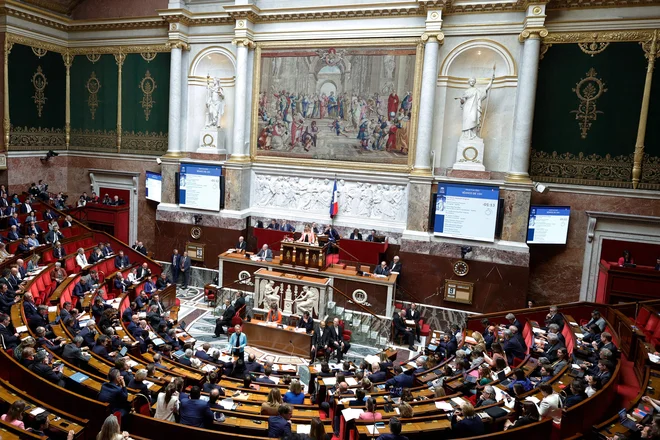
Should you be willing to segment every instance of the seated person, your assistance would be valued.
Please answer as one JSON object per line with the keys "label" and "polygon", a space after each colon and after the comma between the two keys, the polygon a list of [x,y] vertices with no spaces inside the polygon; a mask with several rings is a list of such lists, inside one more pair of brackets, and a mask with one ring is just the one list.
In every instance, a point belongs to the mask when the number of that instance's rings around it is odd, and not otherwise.
{"label": "seated person", "polygon": [[269,322],[274,322],[278,324],[281,324],[282,320],[282,314],[278,309],[278,308],[277,304],[273,303],[274,304],[271,304],[269,312],[268,312],[266,321]]}
{"label": "seated person", "polygon": [[624,250],[622,255],[623,256],[618,259],[618,264],[621,268],[622,267],[626,265],[631,265],[635,264],[633,258],[628,250]]}
{"label": "seated person", "polygon": [[363,239],[362,235],[359,231],[358,229],[354,229],[352,233],[350,235],[350,239],[353,240],[361,240]]}
{"label": "seated person", "polygon": [[511,392],[516,383],[522,385],[525,391],[531,391],[533,386],[530,380],[525,375],[524,371],[518,368],[513,371],[513,381],[509,384],[508,388]]}
{"label": "seated person", "polygon": [[413,376],[405,373],[400,365],[394,365],[393,370],[395,375],[393,377],[386,381],[386,388],[394,387],[395,388],[409,388],[413,386],[414,379]]}
{"label": "seated person", "polygon": [[297,328],[304,328],[306,333],[308,334],[312,332],[314,327],[314,322],[310,315],[309,311],[305,311],[302,317],[298,322]]}
{"label": "seated person", "polygon": [[116,269],[118,270],[122,270],[130,266],[130,263],[128,257],[124,255],[124,254],[123,250],[120,250],[118,255],[115,257],[114,264]]}
{"label": "seated person", "polygon": [[484,388],[479,398],[476,403],[475,407],[478,408],[484,406],[492,405],[498,402],[496,400],[496,395],[495,391],[493,387],[487,384]]}
{"label": "seated person", "polygon": [[292,416],[292,407],[286,403],[279,406],[278,411],[278,415],[269,417],[268,422],[268,437],[273,438],[281,438],[291,434],[291,424],[290,420]]}
{"label": "seated person", "polygon": [[585,392],[585,388],[584,383],[580,380],[573,380],[569,386],[570,390],[570,394],[568,394],[564,402],[564,407],[567,409],[583,401],[587,396]]}
{"label": "seated person", "polygon": [[374,398],[370,397],[366,401],[366,411],[362,412],[359,416],[359,420],[369,420],[376,421],[382,419],[382,414],[377,412],[376,411],[376,402]]}
{"label": "seated person", "polygon": [[296,404],[303,405],[305,397],[303,391],[302,393],[302,388],[301,383],[297,380],[293,380],[290,385],[289,389],[283,397],[283,402],[291,404]]}
{"label": "seated person", "polygon": [[480,417],[476,414],[473,405],[466,402],[456,409],[451,419],[452,436],[456,438],[478,436],[485,433],[484,425]]}
{"label": "seated person", "polygon": [[515,428],[531,424],[539,421],[540,417],[538,409],[535,403],[528,401],[521,402],[522,408],[522,412],[519,418],[515,422],[511,422],[511,420],[507,419],[504,426],[504,430],[507,430],[511,428]]}
{"label": "seated person", "polygon": [[261,250],[257,253],[256,257],[261,260],[264,261],[272,261],[273,257],[273,254],[271,249],[269,249],[268,245],[264,243]]}
{"label": "seated person", "polygon": [[390,275],[390,271],[387,265],[387,261],[382,261],[380,265],[375,268],[373,274],[378,275],[388,276]]}

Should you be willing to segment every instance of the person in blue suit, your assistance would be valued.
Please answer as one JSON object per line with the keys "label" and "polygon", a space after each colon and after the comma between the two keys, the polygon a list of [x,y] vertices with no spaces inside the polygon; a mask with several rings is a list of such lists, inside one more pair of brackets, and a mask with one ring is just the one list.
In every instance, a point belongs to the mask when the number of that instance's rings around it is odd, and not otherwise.
{"label": "person in blue suit", "polygon": [[290,420],[292,416],[292,407],[287,404],[282,404],[278,409],[278,415],[269,417],[268,422],[268,437],[273,438],[280,438],[285,436],[291,434],[291,424]]}
{"label": "person in blue suit", "polygon": [[128,392],[122,376],[117,368],[112,368],[108,374],[108,382],[103,383],[98,397],[99,401],[109,403],[109,409],[111,413],[119,411],[124,418],[130,412],[130,405],[128,401]]}
{"label": "person in blue suit", "polygon": [[395,365],[393,368],[395,376],[386,381],[386,388],[392,387],[397,388],[409,388],[413,386],[413,376],[403,372],[401,365]]}
{"label": "person in blue suit", "polygon": [[469,403],[463,403],[454,413],[451,419],[452,435],[455,438],[459,438],[477,436],[481,435],[485,433],[485,428],[480,416],[476,415],[474,407]]}
{"label": "person in blue suit", "polygon": [[213,418],[208,402],[200,399],[201,391],[200,386],[193,386],[189,395],[181,397],[180,402],[179,415],[180,413],[180,423],[184,425],[203,428],[205,425],[210,423]]}
{"label": "person in blue suit", "polygon": [[376,440],[409,440],[406,436],[401,435],[402,426],[399,418],[395,417],[391,417],[389,421],[389,425],[390,433],[388,434],[381,434]]}

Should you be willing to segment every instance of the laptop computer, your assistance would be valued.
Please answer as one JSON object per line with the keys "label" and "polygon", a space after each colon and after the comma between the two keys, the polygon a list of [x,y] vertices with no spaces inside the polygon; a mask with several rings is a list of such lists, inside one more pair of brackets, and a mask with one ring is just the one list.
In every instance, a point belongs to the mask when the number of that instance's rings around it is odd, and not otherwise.
{"label": "laptop computer", "polygon": [[466,375],[465,380],[466,383],[469,383],[473,384],[477,382],[477,377],[472,375],[468,375],[470,374]]}
{"label": "laptop computer", "polygon": [[499,383],[503,386],[507,386],[512,383],[512,381],[508,379],[506,379],[502,381]]}
{"label": "laptop computer", "polygon": [[639,428],[637,426],[636,422],[635,422],[627,417],[627,412],[625,408],[621,410],[620,410],[618,414],[621,425],[633,432],[638,432]]}
{"label": "laptop computer", "polygon": [[501,382],[505,380],[506,378],[506,372],[505,374],[504,370],[500,370],[502,371],[497,372],[497,376],[499,381]]}

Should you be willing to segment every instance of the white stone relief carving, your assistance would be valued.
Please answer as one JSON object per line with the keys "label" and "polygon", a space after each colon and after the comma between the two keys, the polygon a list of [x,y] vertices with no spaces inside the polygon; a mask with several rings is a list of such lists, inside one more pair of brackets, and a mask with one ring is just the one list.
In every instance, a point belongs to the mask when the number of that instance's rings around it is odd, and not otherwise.
{"label": "white stone relief carving", "polygon": [[[253,195],[253,206],[264,208],[274,208],[285,209],[289,212],[298,211],[302,213],[321,214],[327,213],[332,195],[334,180],[310,177],[274,176],[256,174]],[[341,180],[338,182],[339,208],[339,215],[368,219],[403,222],[407,214],[406,185],[386,184]]]}
{"label": "white stone relief carving", "polygon": [[309,312],[311,316],[315,316],[315,311],[318,316],[319,308],[319,290],[313,287],[311,288],[307,286],[302,286],[302,291],[300,295],[295,299],[296,307],[296,314],[301,315],[305,312]]}

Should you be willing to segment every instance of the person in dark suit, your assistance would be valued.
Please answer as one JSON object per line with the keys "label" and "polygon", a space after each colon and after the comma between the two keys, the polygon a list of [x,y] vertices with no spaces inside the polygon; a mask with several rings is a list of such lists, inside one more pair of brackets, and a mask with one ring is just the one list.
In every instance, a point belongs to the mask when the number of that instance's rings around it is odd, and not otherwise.
{"label": "person in dark suit", "polygon": [[139,269],[138,267],[137,276],[139,279],[143,279],[151,276],[151,271],[149,268],[147,263],[145,261]]}
{"label": "person in dark suit", "polygon": [[234,307],[231,304],[228,298],[225,301],[225,309],[223,313],[222,317],[216,319],[216,324],[214,332],[214,337],[218,338],[220,334],[224,334],[224,330],[223,327],[225,326],[229,328],[231,325],[231,321],[234,316],[236,312]]}
{"label": "person in dark suit", "polygon": [[22,236],[18,231],[16,225],[11,225],[10,227],[10,231],[8,232],[7,237],[9,241],[14,241],[18,240],[23,237]]}
{"label": "person in dark suit", "polygon": [[302,318],[298,321],[297,327],[300,328],[304,328],[306,333],[308,334],[312,332],[314,327],[314,322],[310,315],[311,314],[307,311],[306,310],[303,314]]}
{"label": "person in dark suit", "polygon": [[179,267],[180,272],[183,276],[182,288],[187,289],[190,278],[191,266],[191,261],[186,250],[180,258]]}
{"label": "person in dark suit", "polygon": [[509,323],[509,325],[513,325],[514,326],[518,329],[518,332],[521,336],[523,333],[523,326],[517,318],[516,318],[514,314],[510,313],[508,313],[505,317]]}
{"label": "person in dark suit", "polygon": [[397,364],[398,365],[394,365],[393,370],[395,375],[393,377],[386,381],[386,388],[394,387],[395,388],[409,388],[413,386],[414,379],[412,375],[404,373],[401,365]]}
{"label": "person in dark suit", "polygon": [[256,360],[256,356],[253,354],[248,355],[248,359],[245,363],[245,367],[244,372],[247,373],[263,373],[265,370],[264,366],[261,364]]}
{"label": "person in dark suit", "polygon": [[275,384],[276,382],[271,379],[270,376],[272,373],[272,369],[269,365],[264,368],[264,375],[255,379],[255,382],[259,383],[270,384]]}
{"label": "person in dark suit", "polygon": [[285,220],[284,224],[281,226],[281,230],[285,232],[295,232],[295,228],[293,225],[292,226],[288,220]]}
{"label": "person in dark suit", "polygon": [[161,290],[172,284],[172,280],[168,277],[166,272],[162,272],[160,276],[158,278],[156,282],[156,288],[157,290]]}
{"label": "person in dark suit", "polygon": [[337,353],[337,361],[341,363],[343,355],[347,353],[350,348],[350,343],[344,341],[343,334],[343,327],[339,323],[339,318],[333,318],[333,325],[328,328],[327,346]]}
{"label": "person in dark suit", "polygon": [[19,212],[22,214],[27,214],[33,211],[33,209],[30,204],[28,199],[25,202],[20,205]]}
{"label": "person in dark suit", "polygon": [[594,376],[586,376],[587,383],[593,383],[593,387],[597,390],[602,389],[607,382],[611,379],[614,368],[614,364],[608,360],[600,360],[597,365],[599,372]]}
{"label": "person in dark suit", "polygon": [[147,253],[147,249],[146,248],[141,241],[136,241],[133,247],[132,248],[138,252],[144,255],[148,254]]}
{"label": "person in dark suit", "polygon": [[280,230],[280,226],[275,219],[272,219],[270,223],[266,228],[267,229],[276,230]]}
{"label": "person in dark suit", "polygon": [[3,344],[6,349],[15,348],[20,342],[19,333],[13,332],[9,329],[10,319],[9,315],[4,314],[0,314],[0,337]]}
{"label": "person in dark suit", "polygon": [[547,339],[548,341],[544,348],[536,351],[542,352],[545,357],[551,362],[557,361],[557,353],[559,349],[565,348],[565,345],[561,342],[556,334],[552,333],[547,333]]}
{"label": "person in dark suit", "polygon": [[376,230],[374,230],[372,229],[366,239],[367,242],[376,242],[377,240]]}
{"label": "person in dark suit", "polygon": [[86,327],[81,330],[79,334],[83,339],[84,345],[90,348],[94,347],[96,334],[95,325],[95,321],[91,320],[87,323]]}
{"label": "person in dark suit", "polygon": [[27,254],[32,251],[35,247],[30,245],[27,237],[23,237],[23,238],[20,244],[18,245],[16,253],[19,254]]}
{"label": "person in dark suit", "polygon": [[485,428],[480,416],[479,417],[475,412],[474,408],[471,403],[466,402],[456,409],[451,419],[452,437],[459,438],[477,436],[481,435],[485,433]]}
{"label": "person in dark suit", "polygon": [[503,330],[504,339],[504,343],[503,348],[505,352],[507,357],[508,365],[513,365],[515,359],[513,358],[524,359],[526,352],[516,338],[514,338],[512,332],[509,330]]}
{"label": "person in dark suit", "polygon": [[236,299],[233,304],[234,308],[236,312],[241,313],[241,317],[245,317],[245,307],[246,303],[245,299],[240,291],[236,291]]}
{"label": "person in dark suit", "polygon": [[362,234],[360,233],[358,229],[354,229],[349,238],[352,240],[363,240]]}
{"label": "person in dark suit", "polygon": [[239,236],[238,242],[235,248],[236,250],[237,251],[243,253],[246,251],[247,247],[247,243],[245,240],[243,236]]}
{"label": "person in dark suit", "polygon": [[88,260],[89,264],[94,264],[104,259],[105,258],[101,250],[97,247],[95,247],[92,252]]}
{"label": "person in dark suit", "polygon": [[582,381],[575,380],[570,383],[570,389],[571,393],[567,396],[564,402],[564,408],[568,409],[569,408],[581,402],[587,398],[585,391],[584,386]]}
{"label": "person in dark suit", "polygon": [[374,274],[377,275],[389,276],[390,272],[386,262],[382,260],[381,264],[374,269]]}
{"label": "person in dark suit", "polygon": [[328,332],[325,321],[321,320],[318,325],[315,326],[314,332],[312,336],[312,342],[310,351],[310,355],[313,363],[315,361],[317,353],[319,349],[325,349],[327,358],[329,356],[329,352],[327,348],[328,344],[327,345]]}
{"label": "person in dark suit", "polygon": [[[554,323],[558,325],[561,331],[563,329],[565,321],[563,316],[560,312],[559,314],[557,306],[551,306],[545,320],[546,328],[549,324]],[[522,328],[520,331],[522,332]]]}
{"label": "person in dark suit", "polygon": [[62,234],[59,229],[59,226],[55,226],[52,230],[48,232],[45,236],[46,243],[54,243],[58,241],[62,240],[66,237]]}
{"label": "person in dark suit", "polygon": [[56,241],[53,250],[53,257],[58,260],[63,259],[66,255],[66,253],[64,249],[59,241]]}
{"label": "person in dark suit", "polygon": [[381,370],[378,362],[375,362],[371,364],[371,373],[368,377],[371,382],[373,383],[377,383],[384,382],[386,379],[386,372]]}
{"label": "person in dark suit", "polygon": [[38,315],[37,307],[34,302],[33,294],[29,291],[24,294],[23,299],[23,307],[26,319],[28,320],[37,315]]}
{"label": "person in dark suit", "polygon": [[171,265],[170,269],[172,277],[172,279],[175,284],[178,283],[178,280],[180,272],[180,259],[181,257],[177,249],[173,249],[173,252],[170,258]]}
{"label": "person in dark suit", "polygon": [[130,266],[130,263],[128,257],[124,255],[124,254],[123,250],[120,250],[118,255],[115,257],[114,264],[116,269],[118,270],[122,270]]}
{"label": "person in dark suit", "polygon": [[332,225],[328,224],[325,229],[324,231],[324,235],[328,236],[329,241],[334,242],[340,240],[340,235],[337,231]]}
{"label": "person in dark suit", "polygon": [[421,330],[419,323],[421,319],[421,315],[417,307],[417,303],[411,303],[406,311],[406,319],[415,321],[415,330],[416,338],[417,342],[420,342]]}
{"label": "person in dark suit", "polygon": [[389,271],[391,272],[395,272],[399,274],[400,274],[402,269],[402,265],[400,262],[400,258],[397,256],[393,256],[393,260],[389,266]]}
{"label": "person in dark suit", "polygon": [[108,349],[111,345],[111,340],[105,335],[100,335],[97,339],[92,349],[94,353],[103,358],[114,363],[117,353],[115,352],[108,353]]}
{"label": "person in dark suit", "polygon": [[208,355],[208,351],[211,347],[211,343],[204,343],[195,353],[195,357],[207,362],[211,362],[212,361],[212,357]]}
{"label": "person in dark suit", "polygon": [[67,215],[62,223],[62,228],[68,228],[72,226],[73,225],[72,221],[73,221],[71,217],[68,215]]}
{"label": "person in dark suit", "polygon": [[180,406],[179,410],[180,418],[180,423],[184,425],[203,428],[207,424],[211,422],[213,418],[211,411],[207,402],[200,399],[201,394],[201,390],[199,386],[193,386],[188,397],[184,395],[180,396]]}
{"label": "person in dark suit", "polygon": [[108,374],[108,382],[103,383],[98,397],[99,401],[108,403],[110,412],[113,413],[119,411],[124,418],[130,412],[130,405],[128,401],[128,393],[124,379],[117,368],[111,368]]}
{"label": "person in dark suit", "polygon": [[280,438],[285,436],[291,434],[291,424],[290,420],[292,416],[292,407],[287,404],[282,404],[278,409],[278,415],[269,417],[268,422],[268,437],[273,438]]}
{"label": "person in dark suit", "polygon": [[508,418],[504,426],[504,430],[511,429],[527,425],[534,423],[540,420],[540,417],[537,406],[533,402],[527,401],[523,401],[521,404],[522,408],[522,412],[520,417],[514,422],[512,422]]}
{"label": "person in dark suit", "polygon": [[398,417],[391,417],[389,421],[389,426],[390,434],[382,434],[375,440],[408,440],[408,437],[401,435],[402,426],[400,421]]}
{"label": "person in dark suit", "polygon": [[273,257],[272,249],[271,251],[266,243],[265,245],[264,243],[261,250],[257,253],[257,257],[259,258],[263,261],[272,261]]}
{"label": "person in dark suit", "polygon": [[61,388],[65,385],[62,372],[63,364],[59,364],[52,368],[48,363],[49,361],[48,353],[44,350],[38,350],[35,356],[35,361],[28,368],[37,375],[53,383],[58,384]]}
{"label": "person in dark suit", "polygon": [[414,343],[414,339],[415,337],[412,329],[406,326],[405,321],[405,310],[400,312],[396,310],[393,317],[394,335],[395,340],[400,334],[404,337],[404,341],[408,344],[408,348],[412,351],[415,350]]}

